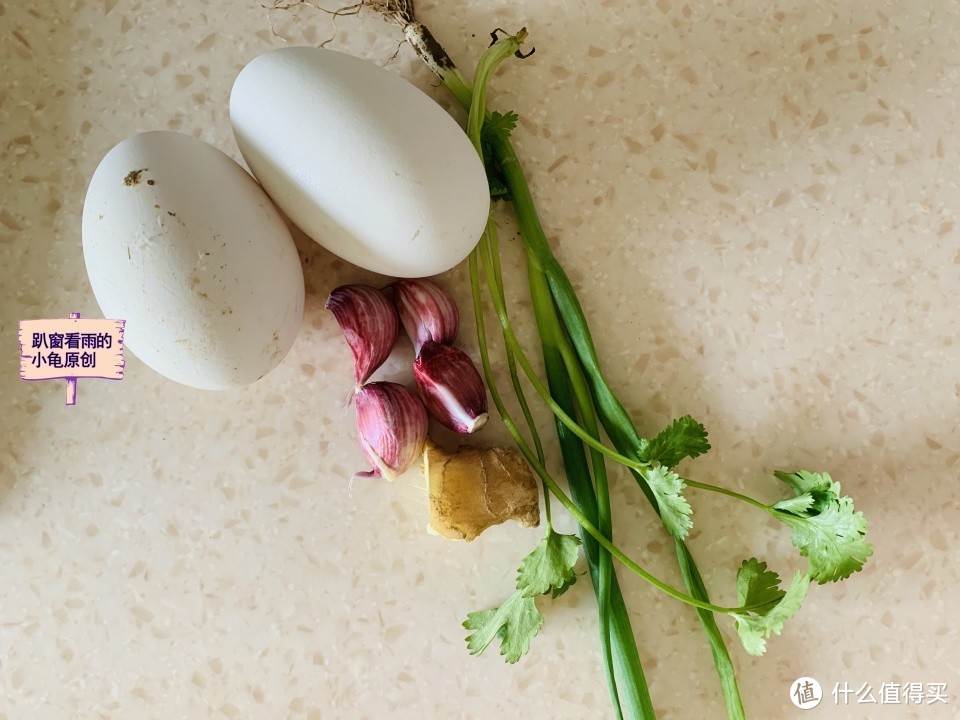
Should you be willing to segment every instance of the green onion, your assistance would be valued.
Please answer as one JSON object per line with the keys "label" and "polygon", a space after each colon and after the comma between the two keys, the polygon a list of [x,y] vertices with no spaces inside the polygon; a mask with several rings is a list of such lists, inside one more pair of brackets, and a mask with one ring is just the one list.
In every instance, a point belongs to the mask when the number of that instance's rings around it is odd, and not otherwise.
{"label": "green onion", "polygon": [[[597,447],[591,447],[596,493],[591,486],[582,447],[575,436],[571,438],[575,425],[561,421],[561,414],[569,419],[575,406],[588,426],[591,440],[599,435],[582,371],[572,357],[566,335],[557,317],[557,311],[549,297],[536,246],[528,241],[528,272],[550,385],[550,393],[563,399],[569,411],[559,406],[557,429],[571,490],[577,496],[578,504],[585,503],[593,511],[589,520],[598,524],[605,537],[612,539],[612,527],[605,469]],[[618,683],[628,689],[627,701],[628,717],[651,718],[655,716],[623,598],[613,574],[609,550],[598,547],[596,541],[583,531],[588,561],[598,600],[604,663],[616,716],[622,717]],[[488,64],[482,64],[476,80],[480,101],[470,103],[468,134],[481,156],[480,129],[485,112],[484,91],[487,78],[498,63],[516,48],[508,43],[497,43],[501,48],[488,56]],[[506,316],[501,284],[495,271],[491,271],[490,283],[507,344],[518,347]],[[508,186],[513,185],[530,197],[522,174],[505,169],[503,160],[507,157],[501,148],[499,154]],[[496,268],[498,251],[491,222],[480,244],[482,249],[493,236],[493,248],[487,247],[488,260]],[[478,289],[474,281],[474,297],[481,348],[485,349]],[[534,231],[544,237],[530,198],[529,209]],[[728,663],[729,659],[718,631],[711,641],[715,648],[718,642]],[[493,394],[492,374],[486,359],[484,369]],[[687,583],[692,595],[698,590],[703,594],[702,584]],[[519,388],[512,359],[510,365],[514,387]],[[474,278],[477,272],[476,259],[471,256],[471,274]],[[576,378],[574,400],[571,404],[571,376]],[[724,688],[731,687],[739,705],[735,679]],[[708,617],[715,631],[717,627],[709,611],[700,609]],[[519,204],[514,203],[521,221],[521,231],[525,230]],[[560,350],[561,337],[564,341],[566,362]],[[743,717],[742,705],[738,715],[731,714],[731,718]],[[528,371],[531,381],[535,381],[535,374]],[[503,416],[502,403],[495,401]],[[541,248],[548,248],[545,237]],[[508,359],[517,353],[508,351]]]}
{"label": "green onion", "polygon": [[[522,234],[533,262],[547,277],[552,295],[590,382],[598,414],[606,431],[617,450],[624,454],[639,451],[640,439],[627,413],[604,379],[583,312],[571,283],[550,250],[517,156],[509,141],[495,141],[493,148],[513,202]],[[724,695],[729,720],[745,720],[745,713],[729,653],[711,612],[698,608],[698,617],[707,636]],[[709,603],[709,598],[694,560],[683,540],[674,539],[679,567],[688,591],[694,597]],[[656,501],[650,490],[634,468],[629,468],[653,507],[657,509]],[[552,278],[546,274],[552,270]]]}
{"label": "green onion", "polygon": [[[528,257],[528,271],[535,312],[543,346],[544,358],[553,398],[569,392],[570,375],[556,344],[560,336],[567,337],[557,316],[567,319],[564,310],[573,314],[565,329],[587,373],[601,421],[619,451],[639,450],[639,438],[623,406],[610,390],[602,374],[586,321],[572,285],[550,250],[518,159],[508,139],[494,138],[493,149],[514,205]],[[708,637],[730,720],[744,720],[745,715],[730,656],[711,612],[698,607],[698,616]],[[572,425],[563,423],[558,414],[557,430],[572,493],[580,478],[589,478],[582,448],[574,437]],[[607,637],[610,608],[609,551],[597,556],[596,570],[590,565],[600,610],[602,637]],[[480,152],[478,118],[485,111],[485,103],[463,102],[474,95],[459,73],[454,71],[441,76],[459,100],[470,108],[468,136],[473,129],[475,146]],[[682,541],[676,540],[678,562],[689,593],[701,601],[710,602],[693,557]],[[654,717],[648,691],[631,632],[632,655],[628,664],[636,680],[638,717]],[[605,523],[600,523],[600,509],[590,520],[596,520],[605,534],[611,535],[609,501],[606,491],[605,472],[601,471]],[[617,685],[611,674],[608,647],[605,641],[604,652],[612,699],[617,702]],[[584,374],[579,372],[580,411],[591,404],[583,394]],[[654,497],[635,469],[631,469],[651,503],[657,509]],[[555,306],[544,295],[544,280],[548,284]],[[507,57],[512,50],[507,43],[497,43],[505,46],[502,56]],[[578,488],[581,502],[588,488]],[[628,628],[630,619],[624,611]],[[592,486],[588,491],[596,498]],[[585,543],[589,558],[589,545]]]}
{"label": "green onion", "polygon": [[[730,720],[744,720],[745,714],[731,659],[715,619],[716,612],[731,616],[747,653],[763,654],[766,638],[781,631],[785,621],[798,610],[810,584],[838,581],[861,569],[873,548],[865,541],[866,521],[828,474],[805,471],[775,474],[796,494],[770,506],[727,489],[682,478],[671,469],[685,457],[695,457],[709,449],[704,427],[688,416],[677,420],[650,441],[640,437],[624,406],[605,379],[583,309],[570,280],[549,247],[518,158],[509,139],[517,115],[486,112],[486,86],[499,63],[517,51],[527,31],[495,41],[479,61],[472,87],[427,28],[416,19],[412,0],[367,0],[363,2],[400,26],[412,47],[468,112],[467,134],[486,166],[493,194],[510,197],[524,243],[530,291],[541,344],[546,380],[541,380],[517,339],[508,316],[496,228],[491,218],[468,263],[482,365],[489,391],[509,433],[545,488],[547,535],[520,567],[516,593],[497,609],[471,613],[464,625],[475,632],[467,639],[471,652],[480,652],[496,637],[501,637],[501,651],[511,663],[525,653],[543,621],[534,601],[537,595],[562,593],[574,580],[577,538],[555,534],[551,517],[551,493],[577,521],[598,604],[601,647],[615,717],[652,720],[655,715],[626,608],[612,563],[613,558],[659,590],[694,607],[708,640]],[[797,572],[785,591],[777,574],[754,557],[742,562],[737,575],[738,608],[713,605],[700,573],[684,541],[692,512],[681,491],[687,486],[729,496],[765,511],[791,528],[793,545],[810,561],[808,573]],[[651,575],[614,544],[606,459],[626,466],[673,539],[686,594]],[[525,440],[502,398],[493,373],[483,311],[480,268],[501,329],[508,372],[535,449]],[[517,368],[553,413],[570,494],[566,494],[547,469],[543,448]],[[601,427],[611,444],[601,438]]]}

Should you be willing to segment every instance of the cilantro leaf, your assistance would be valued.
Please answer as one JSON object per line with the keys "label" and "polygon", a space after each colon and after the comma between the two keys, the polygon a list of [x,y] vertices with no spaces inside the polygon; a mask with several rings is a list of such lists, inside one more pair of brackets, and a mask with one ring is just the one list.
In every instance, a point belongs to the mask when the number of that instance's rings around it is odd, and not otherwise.
{"label": "cilantro leaf", "polygon": [[576,579],[576,575],[572,575],[569,580],[565,581],[562,585],[555,587],[550,591],[551,599],[556,599],[563,595],[567,590],[571,586],[575,583]]}
{"label": "cilantro leaf", "polygon": [[778,502],[772,507],[776,510],[781,510],[788,513],[800,516],[805,515],[815,502],[813,496],[808,493],[806,493]]}
{"label": "cilantro leaf", "polygon": [[686,457],[696,457],[708,451],[710,447],[704,426],[688,415],[675,420],[651,440],[641,440],[638,454],[641,461],[651,463],[652,467],[641,470],[639,474],[655,496],[662,520],[669,533],[676,538],[684,539],[692,525],[690,506],[683,495],[684,483],[681,477],[670,469]]}
{"label": "cilantro leaf", "polygon": [[510,197],[509,190],[504,181],[500,176],[499,168],[497,168],[496,173],[488,175],[488,191],[491,199],[506,199]]}
{"label": "cilantro leaf", "polygon": [[515,128],[519,119],[517,114],[511,110],[505,113],[493,111],[485,120],[481,129],[481,141],[483,141],[485,134],[488,141],[495,136],[503,140],[507,139]]}
{"label": "cilantro leaf", "polygon": [[820,473],[803,470],[799,470],[792,473],[781,471],[773,471],[776,477],[794,488],[798,494],[809,493],[815,491],[828,491],[834,483],[828,473]]}
{"label": "cilantro leaf", "polygon": [[797,493],[797,497],[809,497],[810,507],[817,512],[821,512],[828,503],[840,496],[840,485],[832,480],[828,473],[817,473],[804,470],[800,470],[793,473],[788,473],[775,470],[774,475],[779,479],[794,488]]}
{"label": "cilantro leaf", "polygon": [[810,576],[820,584],[844,579],[861,569],[872,553],[872,546],[865,539],[867,523],[862,513],[855,511],[852,499],[848,497],[841,497],[827,505],[819,514],[808,517],[800,517],[781,511],[780,518],[792,528],[792,541],[802,555],[810,559]]}
{"label": "cilantro leaf", "polygon": [[774,513],[792,529],[792,541],[802,555],[810,560],[810,577],[821,584],[841,580],[860,570],[873,552],[872,547],[866,540],[867,521],[861,512],[856,511],[851,497],[840,495],[841,487],[827,473],[813,473],[801,470],[795,473],[776,472],[776,476],[796,490],[799,495],[773,505]]}
{"label": "cilantro leaf", "polygon": [[480,136],[482,157],[487,176],[490,196],[494,199],[509,197],[509,192],[492,148],[493,140],[506,140],[516,126],[518,119],[517,114],[511,111],[504,114],[494,111],[486,119],[482,127]]}
{"label": "cilantro leaf", "polygon": [[524,558],[519,569],[516,588],[519,593],[528,597],[550,593],[556,598],[576,581],[574,567],[579,555],[580,540],[576,536],[560,534],[550,529],[534,550]]}
{"label": "cilantro leaf", "polygon": [[529,651],[531,641],[539,632],[544,620],[535,603],[535,598],[540,595],[551,594],[554,599],[563,594],[576,580],[574,569],[579,554],[580,540],[575,536],[556,533],[551,527],[536,548],[524,558],[518,571],[515,593],[497,608],[469,613],[463,627],[475,631],[465,638],[471,654],[480,654],[495,638],[500,637],[501,653],[508,663],[514,663]]}
{"label": "cilantro leaf", "polygon": [[792,617],[799,609],[810,585],[810,577],[797,571],[786,593],[779,588],[779,576],[774,572],[766,569],[766,564],[752,559],[742,564],[737,577],[738,594],[741,604],[749,604],[745,601],[749,598],[769,599],[779,594],[779,600],[774,604],[747,612],[733,614],[737,632],[746,651],[753,655],[762,655],[766,649],[766,640],[773,634],[780,634],[786,621]]}
{"label": "cilantro leaf", "polygon": [[688,415],[675,420],[651,440],[641,444],[641,459],[647,462],[657,462],[669,468],[673,467],[686,457],[694,458],[707,452],[711,448],[707,439],[707,433],[703,425]]}
{"label": "cilantro leaf", "polygon": [[473,631],[466,639],[470,654],[480,655],[495,638],[500,638],[500,652],[508,663],[516,663],[529,649],[531,640],[538,634],[543,622],[543,617],[537,608],[533,597],[527,596],[518,591],[499,607],[489,610],[469,613],[462,627]]}
{"label": "cilantro leaf", "polygon": [[754,558],[744,560],[737,574],[737,594],[741,606],[760,606],[754,611],[759,613],[769,610],[783,598],[785,592],[779,588],[780,579],[776,572],[768,569],[767,564]]}
{"label": "cilantro leaf", "polygon": [[692,511],[689,504],[683,496],[684,484],[679,475],[661,464],[643,470],[640,474],[647,483],[656,499],[663,523],[668,532],[675,538],[683,539],[692,526],[692,521],[690,517]]}

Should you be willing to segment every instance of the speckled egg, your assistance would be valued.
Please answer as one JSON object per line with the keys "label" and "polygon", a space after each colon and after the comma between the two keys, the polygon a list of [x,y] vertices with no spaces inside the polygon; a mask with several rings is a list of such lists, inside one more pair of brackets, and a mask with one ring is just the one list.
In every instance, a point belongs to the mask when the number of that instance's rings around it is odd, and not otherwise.
{"label": "speckled egg", "polygon": [[200,389],[226,389],[254,382],[279,364],[295,340],[303,313],[304,281],[297,251],[282,217],[256,182],[226,154],[190,136],[172,132],[147,132],[124,140],[107,153],[92,176],[84,203],[82,225],[83,252],[90,284],[105,317],[126,320],[125,347],[146,364],[171,380]]}

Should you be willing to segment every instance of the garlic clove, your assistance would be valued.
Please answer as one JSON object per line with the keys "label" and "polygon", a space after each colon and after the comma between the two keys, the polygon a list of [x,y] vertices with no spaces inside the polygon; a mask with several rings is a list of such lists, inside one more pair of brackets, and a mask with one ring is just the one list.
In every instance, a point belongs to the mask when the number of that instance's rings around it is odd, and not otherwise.
{"label": "garlic clove", "polygon": [[396,343],[399,332],[399,322],[396,311],[389,299],[377,289],[366,285],[353,284],[340,286],[333,291],[324,306],[333,313],[353,354],[355,376],[358,384],[363,384],[386,360]]}
{"label": "garlic clove", "polygon": [[373,470],[357,473],[356,477],[382,477],[392,481],[409,469],[419,458],[427,436],[428,422],[427,414],[422,402],[411,390],[400,384],[389,382],[374,382],[357,387],[354,396],[359,440],[361,447],[373,466]]}
{"label": "garlic clove", "polygon": [[459,327],[459,315],[457,307],[451,296],[434,282],[422,279],[414,280],[398,280],[393,283],[394,299],[403,327],[413,343],[418,355],[424,343],[431,341],[445,345],[452,345],[457,336]]}
{"label": "garlic clove", "polygon": [[470,358],[462,350],[428,340],[421,349],[413,365],[416,383],[429,413],[446,427],[462,434],[472,433],[483,427],[488,419],[486,390],[482,379]]}

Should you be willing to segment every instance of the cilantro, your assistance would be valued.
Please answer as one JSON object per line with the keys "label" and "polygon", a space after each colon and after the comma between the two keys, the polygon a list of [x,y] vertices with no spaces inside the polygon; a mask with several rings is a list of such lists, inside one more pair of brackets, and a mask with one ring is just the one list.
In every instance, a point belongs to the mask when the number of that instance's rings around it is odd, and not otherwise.
{"label": "cilantro", "polygon": [[676,538],[683,539],[692,526],[691,509],[683,494],[685,485],[681,477],[670,469],[684,459],[696,457],[708,451],[710,447],[704,426],[688,415],[675,420],[651,440],[641,440],[639,455],[641,461],[654,464],[640,473],[655,497],[664,524],[669,533]]}
{"label": "cilantro", "polygon": [[814,504],[814,498],[808,494],[803,494],[779,502],[771,507],[776,510],[799,516],[803,516]]}
{"label": "cilantro", "polygon": [[855,510],[851,497],[840,495],[841,487],[826,473],[814,473],[802,470],[794,473],[776,472],[776,477],[791,486],[798,495],[772,505],[772,512],[792,529],[792,541],[802,556],[810,558],[810,577],[821,584],[844,579],[861,569],[872,553],[872,546],[865,539],[867,523],[862,513]]}
{"label": "cilantro", "polygon": [[779,587],[780,579],[776,572],[767,569],[767,564],[754,558],[743,561],[737,576],[737,593],[741,606],[757,606],[756,611],[768,610],[778,603],[784,596],[784,592]]}
{"label": "cilantro", "polygon": [[692,526],[692,521],[690,517],[692,511],[690,506],[683,495],[684,483],[678,474],[661,465],[643,469],[640,473],[655,496],[664,526],[673,537],[683,539]]}
{"label": "cilantro", "polygon": [[669,468],[673,467],[686,457],[694,458],[707,452],[711,448],[707,439],[707,433],[703,425],[688,415],[675,420],[650,441],[643,441],[641,445],[641,459],[646,462],[656,462]]}
{"label": "cilantro", "polygon": [[482,157],[487,176],[490,196],[495,199],[509,197],[509,191],[505,183],[501,169],[498,163],[492,146],[494,140],[506,141],[516,126],[519,117],[512,110],[504,114],[494,111],[487,117],[482,126],[480,138]]}
{"label": "cilantro", "polygon": [[[840,496],[840,487],[839,483],[834,482],[829,474],[800,470],[793,473],[775,471],[774,474],[777,478],[791,486],[797,493],[796,497],[782,502],[788,504],[794,500],[801,499],[809,504],[808,509],[813,508],[818,512],[822,511],[829,502]],[[782,509],[780,502],[775,507]]]}
{"label": "cilantro", "polygon": [[462,627],[473,631],[466,639],[471,654],[478,655],[496,638],[500,639],[500,652],[508,663],[515,663],[528,652],[532,639],[538,634],[544,619],[536,606],[535,597],[549,594],[556,599],[575,582],[574,567],[579,554],[580,539],[572,535],[561,535],[550,528],[534,550],[524,558],[518,571],[515,592],[499,607],[483,611],[469,613]]}
{"label": "cilantro", "polygon": [[500,652],[508,663],[515,663],[528,652],[532,638],[538,634],[543,622],[543,617],[537,608],[533,597],[525,596],[518,591],[499,607],[494,609],[470,613],[462,627],[475,631],[466,637],[466,641],[471,654],[476,655],[481,654],[495,638],[499,637],[501,646]]}
{"label": "cilantro", "polygon": [[488,191],[490,196],[493,200],[509,198],[509,190],[502,176],[499,165],[490,164],[484,164],[487,169]]}
{"label": "cilantro", "polygon": [[488,141],[495,136],[501,139],[507,139],[516,127],[519,118],[515,112],[511,111],[504,113],[494,111],[485,119],[481,132],[481,143],[485,137]]}
{"label": "cilantro", "polygon": [[580,539],[573,535],[563,535],[549,530],[534,550],[524,558],[518,571],[517,589],[522,595],[530,597],[550,593],[556,598],[575,581],[574,566],[579,555]]}
{"label": "cilantro", "polygon": [[766,640],[773,634],[780,634],[786,621],[798,612],[810,584],[810,576],[797,572],[785,593],[780,587],[780,577],[774,572],[767,569],[767,564],[752,558],[742,563],[737,576],[737,595],[742,606],[759,605],[751,610],[733,614],[738,634],[746,651],[753,655],[762,655],[766,649]]}

